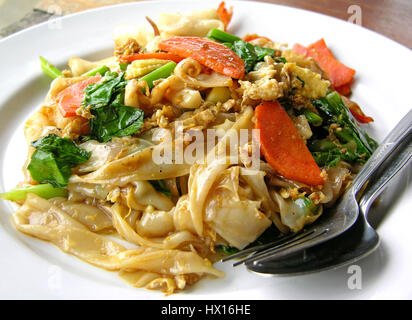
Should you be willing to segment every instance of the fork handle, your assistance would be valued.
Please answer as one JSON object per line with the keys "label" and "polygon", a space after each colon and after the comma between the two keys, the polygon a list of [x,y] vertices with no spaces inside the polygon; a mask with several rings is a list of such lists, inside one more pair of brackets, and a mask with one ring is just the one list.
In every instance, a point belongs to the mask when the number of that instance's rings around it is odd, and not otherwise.
{"label": "fork handle", "polygon": [[369,159],[355,178],[353,182],[353,188],[355,195],[357,194],[369,179],[371,176],[390,155],[412,131],[412,110],[410,110],[400,121],[373,153]]}
{"label": "fork handle", "polygon": [[383,173],[378,176],[373,178],[368,186],[360,201],[359,206],[366,218],[370,207],[376,199],[383,191],[386,187],[390,180],[393,178],[405,167],[412,157],[412,135],[406,138],[406,141],[399,146],[398,150],[394,151],[395,155],[388,159],[389,164],[383,166]]}

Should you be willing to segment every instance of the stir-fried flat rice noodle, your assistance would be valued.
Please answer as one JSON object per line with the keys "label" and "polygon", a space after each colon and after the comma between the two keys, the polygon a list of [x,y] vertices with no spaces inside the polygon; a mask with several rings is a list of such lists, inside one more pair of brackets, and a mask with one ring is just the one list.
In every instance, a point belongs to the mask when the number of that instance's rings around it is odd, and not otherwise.
{"label": "stir-fried flat rice noodle", "polygon": [[[63,75],[53,81],[44,103],[25,123],[24,133],[29,145],[28,157],[24,167],[26,179],[20,186],[51,184],[63,190],[57,197],[30,193],[23,199],[16,200],[20,206],[11,219],[16,228],[23,233],[52,243],[63,251],[101,268],[118,272],[120,277],[132,286],[159,289],[170,294],[192,285],[205,276],[224,277],[212,264],[222,257],[222,249],[241,250],[251,245],[265,233],[273,231],[272,239],[299,230],[316,221],[325,210],[336,202],[354,177],[355,170],[366,158],[368,149],[354,152],[358,142],[340,140],[346,132],[338,117],[327,121],[325,107],[333,88],[327,75],[314,59],[302,56],[264,37],[254,37],[247,46],[245,41],[232,44],[233,50],[266,50],[240,78],[232,77],[230,68],[219,70],[219,63],[183,54],[179,59],[160,49],[166,40],[179,36],[206,38],[211,29],[222,30],[226,28],[215,8],[185,14],[165,13],[160,15],[155,34],[149,24],[119,26],[115,31],[115,55],[99,61],[89,61],[72,56]],[[295,136],[309,149],[319,168],[323,183],[311,183],[281,173],[282,163],[288,157],[262,148],[265,153],[257,159],[257,167],[250,160],[260,119],[257,110],[266,103],[279,103],[296,131]],[[148,81],[151,72],[170,67],[169,73]],[[211,149],[203,139],[212,129],[214,133]],[[282,134],[273,127],[272,138]],[[105,72],[88,74],[97,68]],[[118,239],[128,242],[127,249]],[[245,132],[246,140],[238,139]],[[278,154],[281,164],[276,166]],[[358,158],[349,158],[354,153]]]}

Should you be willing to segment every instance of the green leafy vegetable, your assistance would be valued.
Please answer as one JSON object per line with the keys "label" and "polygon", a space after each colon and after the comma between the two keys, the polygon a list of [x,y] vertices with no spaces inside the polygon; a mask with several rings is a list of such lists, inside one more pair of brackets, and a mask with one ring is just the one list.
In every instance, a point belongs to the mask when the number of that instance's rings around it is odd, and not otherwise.
{"label": "green leafy vegetable", "polygon": [[42,68],[43,72],[49,76],[54,79],[60,76],[62,76],[62,72],[48,61],[44,57],[40,56],[41,70]]}
{"label": "green leafy vegetable", "polygon": [[94,139],[100,142],[106,142],[110,140],[114,137],[120,137],[134,134],[140,128],[143,123],[144,112],[140,109],[124,105],[125,89],[127,82],[124,78],[124,73],[120,74],[114,73],[107,73],[102,82],[87,86],[85,90],[86,94],[82,104],[84,107],[88,107],[93,117],[89,119],[90,131],[90,135],[82,137],[82,141],[89,139]]}
{"label": "green leafy vegetable", "polygon": [[89,110],[94,117],[89,119],[90,129],[90,136],[100,142],[106,142],[110,140],[114,137],[119,137],[131,135],[137,131],[141,126],[143,124],[144,112],[140,109],[119,104],[111,104],[111,105]]}
{"label": "green leafy vegetable", "polygon": [[82,103],[83,107],[91,106],[91,109],[95,109],[101,107],[109,105],[116,98],[118,94],[124,92],[124,88],[128,82],[124,78],[124,73],[119,75],[116,73],[107,73],[102,81],[97,83],[91,84],[84,89],[85,95],[84,99]]}
{"label": "green leafy vegetable", "polygon": [[32,142],[31,145],[37,149],[46,152],[50,152],[54,154],[58,157],[58,160],[67,163],[70,167],[74,167],[88,160],[90,156],[90,153],[81,148],[77,146],[74,142],[67,138],[62,138],[54,134],[50,134],[46,136]]}
{"label": "green leafy vegetable", "polygon": [[[263,60],[265,56],[270,55],[268,56],[273,56],[276,54],[276,50],[269,48],[262,47],[258,46],[254,46],[255,52],[257,56],[257,61],[261,61]],[[282,58],[286,60],[285,58],[281,57]],[[276,62],[276,59],[275,60]]]}
{"label": "green leafy vegetable", "polygon": [[0,198],[7,200],[14,201],[24,201],[29,193],[33,193],[43,198],[48,199],[56,197],[63,197],[67,196],[67,190],[63,188],[58,188],[54,187],[50,184],[40,184],[38,185],[30,186],[14,189],[10,191],[0,194]]}
{"label": "green leafy vegetable", "polygon": [[[90,136],[82,137],[83,141],[87,139],[95,139],[100,142],[106,142],[115,137],[131,135],[138,131],[143,123],[144,113],[140,109],[124,105],[125,87],[127,82],[124,78],[124,73],[119,75],[116,73],[106,73],[103,81],[98,83],[87,86],[85,90],[85,97],[82,103],[83,107],[89,107],[90,113],[94,116],[89,120],[90,130]],[[170,76],[176,66],[175,62],[171,61],[159,68],[146,75],[140,79],[146,81],[150,89],[154,86],[153,82],[159,79],[166,78]]]}
{"label": "green leafy vegetable", "polygon": [[30,144],[37,149],[32,155],[31,160],[27,168],[34,180],[40,183],[49,183],[56,187],[65,187],[67,184],[72,173],[71,169],[87,161],[90,157],[90,153],[79,147],[72,141],[66,138],[61,138],[54,134],[49,134],[49,135],[41,138],[35,141]]}
{"label": "green leafy vegetable", "polygon": [[[354,162],[364,163],[371,155],[377,147],[377,142],[370,137],[356,122],[350,112],[344,104],[340,96],[337,92],[329,92],[326,97],[311,101],[312,103],[319,111],[323,120],[323,128],[315,130],[313,138],[309,141],[308,145],[316,162],[320,166],[333,166],[337,164],[340,159],[353,163]],[[332,141],[331,134],[337,137]],[[328,135],[328,138],[322,138],[322,134],[324,136]],[[326,142],[328,139],[330,142]]]}
{"label": "green leafy vegetable", "polygon": [[237,41],[236,41],[232,44],[233,48],[232,50],[245,62],[245,72],[247,73],[251,71],[258,60],[257,59],[257,55],[256,53],[253,45],[247,42],[241,40]]}
{"label": "green leafy vegetable", "polygon": [[369,137],[369,135],[362,129],[359,126],[353,117],[349,110],[344,104],[339,94],[335,91],[328,94],[325,98],[322,98],[324,103],[326,99],[327,104],[323,103],[318,107],[326,113],[332,116],[330,122],[335,122],[347,127],[352,131],[353,136],[358,138],[360,141],[359,145],[363,143],[363,147],[367,150],[368,157],[374,151],[375,151],[378,145],[376,141]]}
{"label": "green leafy vegetable", "polygon": [[252,45],[251,43],[241,40],[235,42],[228,47],[231,48],[245,63],[245,71],[250,72],[254,67],[256,63],[263,60],[265,56],[269,55],[271,56],[275,54],[275,50]]}
{"label": "green leafy vegetable", "polygon": [[71,175],[71,167],[64,165],[59,165],[58,161],[53,153],[49,152],[45,152],[41,150],[36,150],[33,154],[29,163],[28,170],[34,180],[40,183],[49,183],[57,187],[62,187],[66,186]]}
{"label": "green leafy vegetable", "polygon": [[360,159],[356,153],[350,152],[345,152],[343,146],[342,148],[336,147],[336,148],[329,150],[321,152],[312,152],[312,154],[316,162],[319,166],[327,166],[331,167],[336,166],[341,159],[348,162],[353,162],[357,161],[360,162],[364,162]]}

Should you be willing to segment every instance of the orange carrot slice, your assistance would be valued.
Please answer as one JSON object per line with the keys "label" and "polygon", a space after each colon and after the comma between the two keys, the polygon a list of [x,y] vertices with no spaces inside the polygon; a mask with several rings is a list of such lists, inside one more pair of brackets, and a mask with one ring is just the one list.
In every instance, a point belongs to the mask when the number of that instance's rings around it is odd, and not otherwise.
{"label": "orange carrot slice", "polygon": [[331,51],[327,46],[323,38],[308,46],[307,48],[299,44],[295,44],[292,48],[293,51],[306,57],[311,57],[317,61],[322,69],[327,73],[330,79],[332,87],[342,94],[347,95],[351,93],[350,86],[353,81],[354,76],[356,71],[353,69],[346,66],[342,63],[337,60],[336,59]]}
{"label": "orange carrot slice", "polygon": [[286,178],[296,181],[315,186],[324,184],[324,180],[321,175],[321,171],[289,116],[278,101],[273,102],[264,102],[257,106],[255,110],[255,115],[256,119],[255,128],[259,130],[259,134],[261,146],[261,150],[267,162],[280,174]]}
{"label": "orange carrot slice", "polygon": [[[331,81],[331,87],[342,95],[343,99],[351,93],[351,87],[354,77],[355,71],[336,60],[332,52],[326,45],[324,39],[320,39],[307,48],[299,44],[295,44],[292,49],[296,53],[303,55],[307,57],[311,57],[315,59],[328,75]],[[349,109],[356,120],[361,123],[368,123],[373,121],[373,118],[365,115],[358,105],[354,103],[349,104]]]}
{"label": "orange carrot slice", "polygon": [[312,44],[308,48],[308,55],[313,58],[318,62],[320,66],[328,75],[331,81],[335,88],[336,88],[351,84],[353,80],[356,71],[353,69],[346,66],[342,63],[335,59],[335,58],[331,51],[327,46],[323,38]]}
{"label": "orange carrot slice", "polygon": [[224,0],[219,5],[217,9],[217,12],[220,20],[223,22],[225,31],[226,31],[229,24],[232,18],[233,14],[233,7],[231,7],[228,9],[226,9]]}
{"label": "orange carrot slice", "polygon": [[173,62],[179,63],[183,58],[173,54],[160,52],[158,53],[146,53],[136,54],[125,56],[124,56],[120,58],[121,62],[131,62],[137,60],[155,59],[168,60],[175,61]]}
{"label": "orange carrot slice", "polygon": [[202,64],[217,72],[231,77],[237,79],[239,79],[243,77],[245,70],[245,66],[244,62],[237,54],[227,47],[221,44],[199,37],[192,37],[176,36],[171,38],[164,40],[159,43],[159,48],[164,51],[186,58],[190,57]]}
{"label": "orange carrot slice", "polygon": [[345,85],[335,88],[335,90],[339,92],[341,95],[346,96],[347,96],[352,92],[351,87],[351,83],[346,85]]}
{"label": "orange carrot slice", "polygon": [[61,91],[58,95],[57,98],[59,109],[63,117],[73,117],[77,115],[76,110],[80,107],[82,102],[84,98],[85,93],[82,91],[90,84],[98,82],[102,77],[100,76],[93,76],[81,81],[75,83]]}
{"label": "orange carrot slice", "polygon": [[297,43],[292,47],[292,51],[293,51],[298,54],[302,55],[306,57],[308,56],[308,52],[309,50],[305,47]]}

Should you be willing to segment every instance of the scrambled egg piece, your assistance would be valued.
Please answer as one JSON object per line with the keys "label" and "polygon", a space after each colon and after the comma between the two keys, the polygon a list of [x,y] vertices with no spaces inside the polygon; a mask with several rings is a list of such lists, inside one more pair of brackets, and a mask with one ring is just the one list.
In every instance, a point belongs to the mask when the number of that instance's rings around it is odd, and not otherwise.
{"label": "scrambled egg piece", "polygon": [[287,63],[284,65],[284,69],[291,77],[291,81],[294,88],[296,88],[296,93],[298,93],[305,97],[312,99],[316,99],[325,96],[326,93],[330,85],[330,82],[322,79],[321,75],[308,69],[297,66],[296,63]]}
{"label": "scrambled egg piece", "polygon": [[293,50],[287,49],[289,50],[283,50],[281,56],[287,59],[287,62],[294,63],[296,63],[297,66],[308,69],[321,75],[323,79],[328,80],[329,80],[329,78],[325,71],[321,68],[317,62],[317,61],[312,58],[308,57],[305,57],[292,51]]}
{"label": "scrambled egg piece", "polygon": [[259,100],[261,99],[267,101],[271,101],[279,98],[284,95],[284,91],[282,87],[282,83],[280,83],[275,79],[271,79],[266,78],[255,81],[254,83],[247,81],[239,81],[239,83],[243,92],[244,97],[254,100]]}

